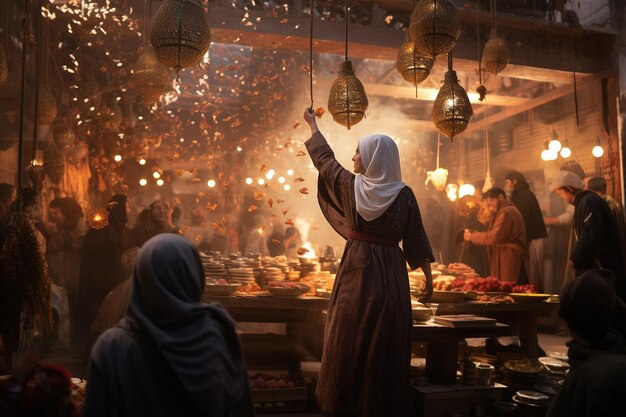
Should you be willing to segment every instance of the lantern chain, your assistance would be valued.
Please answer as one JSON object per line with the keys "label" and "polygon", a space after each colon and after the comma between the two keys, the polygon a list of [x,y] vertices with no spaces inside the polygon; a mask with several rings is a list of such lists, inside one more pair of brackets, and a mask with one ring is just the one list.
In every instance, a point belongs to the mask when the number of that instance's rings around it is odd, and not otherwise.
{"label": "lantern chain", "polygon": [[310,0],[310,4],[309,7],[310,11],[309,44],[309,71],[310,93],[310,107],[313,112],[314,110],[314,101],[313,78],[313,26],[314,22],[313,9],[313,0]]}

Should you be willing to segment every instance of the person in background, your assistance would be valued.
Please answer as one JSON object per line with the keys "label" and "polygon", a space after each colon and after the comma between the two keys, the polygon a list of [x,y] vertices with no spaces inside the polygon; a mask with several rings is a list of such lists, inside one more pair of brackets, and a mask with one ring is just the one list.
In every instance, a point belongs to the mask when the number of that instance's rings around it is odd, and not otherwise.
{"label": "person in background", "polygon": [[70,323],[72,339],[75,339],[75,322],[78,318],[79,282],[81,251],[87,228],[81,207],[73,198],[58,198],[51,201],[49,208],[49,218],[52,224],[46,228],[46,234],[47,257],[50,275],[54,283],[64,289],[68,298],[70,314]]}
{"label": "person in background", "polygon": [[126,195],[119,194],[112,197],[107,205],[108,215],[108,224],[102,229],[90,228],[85,237],[82,250],[79,281],[80,313],[77,336],[84,343],[86,348],[90,327],[103,300],[112,289],[126,278],[122,262],[122,256],[125,251],[132,246],[129,242],[127,226],[129,208]]}
{"label": "person in background", "polygon": [[6,183],[0,183],[0,219],[8,212],[9,208],[13,202],[16,198],[16,189],[13,185]]}
{"label": "person in background", "polygon": [[254,415],[247,373],[238,336],[233,321],[224,308],[217,304],[202,304],[201,299],[205,283],[204,273],[197,249],[180,235],[163,234],[150,239],[140,250],[133,273],[130,305],[123,321],[100,336],[92,351],[89,365],[84,417],[187,416],[249,417]]}
{"label": "person in background", "polygon": [[603,198],[610,208],[617,230],[617,234],[620,240],[622,255],[622,259],[626,260],[626,218],[622,204],[609,195],[607,193],[607,183],[605,179],[600,177],[594,177],[587,180],[585,184],[585,189],[593,192]]}
{"label": "person in background", "polygon": [[619,296],[626,301],[626,277],[619,238],[609,206],[601,197],[590,191],[583,191],[584,183],[578,176],[566,171],[561,171],[550,186],[550,190],[567,202],[575,207],[573,224],[577,240],[570,257],[570,262],[578,277],[590,269],[610,269],[616,277],[616,291]]}
{"label": "person in background", "polygon": [[161,200],[157,200],[150,204],[150,206],[142,211],[137,218],[136,222],[130,233],[132,245],[140,247],[151,238],[162,233],[176,233],[177,231],[172,223],[172,210],[166,202]]}
{"label": "person in background", "polygon": [[569,362],[571,367],[563,385],[547,413],[547,417],[620,417],[624,414],[623,403],[626,390],[626,305],[615,291],[615,278],[609,270],[591,270],[580,276],[575,278],[565,286],[560,298],[560,315],[570,329],[573,339],[567,343]]}
{"label": "person in background", "polygon": [[62,367],[53,365],[45,365],[33,360],[27,360],[16,372],[7,379],[0,381],[0,415],[4,417],[78,417],[79,413],[78,407],[72,400],[72,383],[70,373]]}
{"label": "person in background", "polygon": [[281,256],[285,256],[286,248],[285,235],[280,232],[276,231],[271,233],[268,238],[266,244],[269,252],[269,256],[274,257]]}
{"label": "person in background", "polygon": [[285,251],[284,255],[289,259],[295,259],[299,257],[298,251],[301,247],[303,243],[302,236],[300,232],[296,227],[290,226],[285,229],[284,239]]}
{"label": "person in background", "polygon": [[544,284],[543,274],[544,268],[544,239],[548,236],[541,209],[536,196],[530,189],[530,187],[524,175],[517,171],[512,171],[505,176],[505,189],[511,196],[511,201],[520,212],[524,221],[529,255],[528,270],[522,267],[522,278],[533,284],[541,292],[543,292]]}
{"label": "person in background", "polygon": [[527,248],[526,229],[523,218],[520,212],[511,202],[507,201],[505,190],[495,187],[483,194],[483,198],[489,209],[494,214],[487,232],[475,232],[465,229],[464,234],[464,240],[476,245],[488,247],[491,267],[491,275],[503,281],[518,281],[523,263],[527,255]]}
{"label": "person in background", "polygon": [[192,208],[190,216],[191,220],[191,224],[188,228],[186,227],[181,229],[182,233],[181,233],[185,238],[191,242],[200,250],[205,250],[209,249],[213,235],[213,231],[205,222],[205,208],[199,205],[197,205]]}

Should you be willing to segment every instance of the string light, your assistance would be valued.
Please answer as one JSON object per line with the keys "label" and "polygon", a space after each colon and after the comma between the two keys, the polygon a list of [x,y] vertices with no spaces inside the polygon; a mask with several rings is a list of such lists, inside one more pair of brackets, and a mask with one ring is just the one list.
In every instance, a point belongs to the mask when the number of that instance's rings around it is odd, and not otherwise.
{"label": "string light", "polygon": [[145,186],[147,185],[147,179],[143,178],[142,177],[139,181],[140,186],[144,187]]}
{"label": "string light", "polygon": [[259,178],[257,182],[259,186],[260,184],[261,186],[265,184],[265,180],[263,178]]}
{"label": "string light", "polygon": [[160,178],[156,181],[156,184],[160,187],[164,185],[164,180]]}
{"label": "string light", "polygon": [[139,164],[143,166],[144,165],[146,164],[146,160],[143,158],[141,158],[138,162]]}
{"label": "string light", "polygon": [[294,175],[294,171],[293,169],[289,169],[288,171],[287,169],[287,174],[288,176],[292,176]]}
{"label": "string light", "polygon": [[158,179],[162,176],[161,175],[160,172],[156,171],[154,172],[153,173],[153,178]]}
{"label": "string light", "polygon": [[281,184],[284,184],[286,180],[285,177],[281,176],[278,178],[278,182]]}
{"label": "string light", "polygon": [[593,157],[600,158],[604,155],[604,150],[601,145],[596,145],[592,150]]}
{"label": "string light", "polygon": [[117,162],[121,162],[122,160],[122,156],[118,154],[119,155],[115,155],[114,158],[114,160]]}
{"label": "string light", "polygon": [[245,179],[245,183],[249,185],[251,185],[253,183],[253,179],[249,177]]}
{"label": "string light", "polygon": [[275,174],[275,170],[273,169],[268,170],[268,171],[265,176],[267,180],[271,180],[274,176]]}
{"label": "string light", "polygon": [[283,187],[283,188],[285,191],[289,191],[291,190],[291,186],[289,184],[285,184]]}
{"label": "string light", "polygon": [[216,184],[215,180],[211,179],[207,182],[208,187],[213,188],[214,188]]}

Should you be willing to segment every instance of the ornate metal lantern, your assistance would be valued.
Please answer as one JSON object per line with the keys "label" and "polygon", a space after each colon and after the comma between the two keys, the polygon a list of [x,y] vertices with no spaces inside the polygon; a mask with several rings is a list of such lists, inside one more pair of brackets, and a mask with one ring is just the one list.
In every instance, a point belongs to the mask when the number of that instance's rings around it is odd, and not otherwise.
{"label": "ornate metal lantern", "polygon": [[449,0],[421,0],[413,10],[409,31],[417,49],[422,55],[434,57],[446,53],[452,50],[460,34],[460,26],[456,8]]}
{"label": "ornate metal lantern", "polygon": [[453,141],[455,136],[466,129],[473,114],[473,110],[468,96],[465,90],[459,85],[456,73],[452,68],[452,58],[449,54],[449,68],[445,75],[445,80],[436,98],[433,108],[432,119],[439,131],[449,137]]}
{"label": "ornate metal lantern", "polygon": [[39,94],[39,110],[38,125],[48,125],[52,123],[56,118],[58,114],[58,109],[56,99],[48,86],[45,86],[40,89]]}
{"label": "ornate metal lantern", "polygon": [[207,17],[201,0],[165,0],[159,8],[153,20],[150,35],[150,41],[160,62],[167,66],[178,70],[198,64],[210,47],[210,30]]}
{"label": "ornate metal lantern", "polygon": [[492,30],[488,40],[484,47],[482,57],[482,63],[485,69],[489,72],[497,75],[497,74],[505,69],[510,60],[510,54],[506,43],[503,38],[499,37],[495,29]]}
{"label": "ornate metal lantern", "polygon": [[356,76],[352,67],[351,61],[345,61],[341,64],[339,77],[333,83],[330,91],[328,103],[328,109],[336,122],[348,128],[360,122],[365,116],[365,112],[369,103],[362,83]]}
{"label": "ornate metal lantern", "polygon": [[426,79],[429,75],[435,61],[430,57],[423,56],[416,50],[414,42],[409,38],[403,43],[398,52],[396,65],[396,69],[405,80],[415,85],[417,85]]}
{"label": "ornate metal lantern", "polygon": [[135,65],[132,82],[139,97],[143,103],[152,104],[156,102],[169,86],[170,82],[168,71],[166,67],[160,63],[153,49],[147,46],[139,57]]}

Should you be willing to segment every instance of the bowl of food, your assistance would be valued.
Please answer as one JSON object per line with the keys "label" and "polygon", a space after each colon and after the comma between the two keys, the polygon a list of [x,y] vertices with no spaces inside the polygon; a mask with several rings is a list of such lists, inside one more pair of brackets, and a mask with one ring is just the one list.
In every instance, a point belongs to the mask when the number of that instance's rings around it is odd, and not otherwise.
{"label": "bowl of food", "polygon": [[206,282],[204,291],[207,295],[214,296],[229,296],[231,295],[240,288],[241,284],[229,283],[222,279],[216,281]]}
{"label": "bowl of food", "polygon": [[305,284],[297,282],[275,281],[268,284],[265,289],[271,293],[276,296],[291,297],[296,297],[305,294],[311,290],[311,287]]}
{"label": "bowl of food", "polygon": [[412,300],[412,316],[414,321],[420,323],[424,323],[428,321],[434,315],[431,308],[416,300]]}

